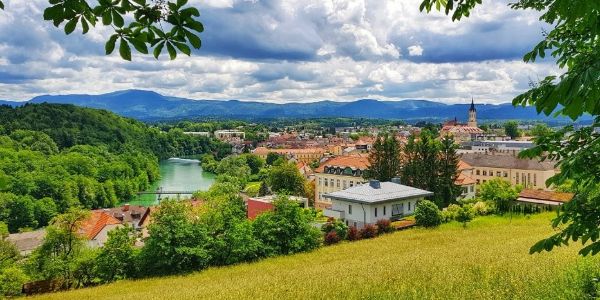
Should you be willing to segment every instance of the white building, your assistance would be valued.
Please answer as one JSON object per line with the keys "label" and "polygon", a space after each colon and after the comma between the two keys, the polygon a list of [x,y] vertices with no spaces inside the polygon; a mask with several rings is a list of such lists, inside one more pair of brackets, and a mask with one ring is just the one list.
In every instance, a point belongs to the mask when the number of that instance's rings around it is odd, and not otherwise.
{"label": "white building", "polygon": [[323,196],[330,199],[332,204],[331,208],[324,211],[324,215],[338,219],[344,220],[347,225],[360,228],[367,224],[374,224],[379,220],[385,219],[393,221],[409,215],[413,215],[417,202],[434,193],[400,184],[399,179],[395,178],[390,182],[380,182],[376,180],[370,180],[367,184],[358,185],[344,190],[333,192]]}

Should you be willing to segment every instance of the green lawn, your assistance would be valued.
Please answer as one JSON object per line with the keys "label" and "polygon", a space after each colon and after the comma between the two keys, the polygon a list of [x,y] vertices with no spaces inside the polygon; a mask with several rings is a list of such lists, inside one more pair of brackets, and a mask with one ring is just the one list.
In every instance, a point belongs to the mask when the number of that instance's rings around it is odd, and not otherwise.
{"label": "green lawn", "polygon": [[549,253],[529,255],[528,250],[533,243],[553,232],[548,223],[553,214],[544,214],[526,218],[481,217],[475,220],[464,230],[459,223],[446,224],[436,229],[412,229],[369,240],[326,247],[310,253],[264,260],[256,263],[211,269],[190,275],[134,281],[122,281],[111,285],[41,296],[47,299],[197,299],[201,298],[222,299],[465,299],[582,299],[583,274],[589,274],[598,259],[584,259],[576,255],[577,247],[559,249]]}

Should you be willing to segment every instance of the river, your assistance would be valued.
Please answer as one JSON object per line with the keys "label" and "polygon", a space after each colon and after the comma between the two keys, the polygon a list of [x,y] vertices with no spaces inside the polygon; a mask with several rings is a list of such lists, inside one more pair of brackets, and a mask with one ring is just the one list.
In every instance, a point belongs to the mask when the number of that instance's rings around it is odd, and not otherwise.
{"label": "river", "polygon": [[[159,164],[161,179],[153,184],[147,191],[155,191],[160,188],[164,191],[188,191],[207,190],[214,183],[215,175],[211,173],[203,171],[197,159],[170,158],[170,159],[161,161]],[[158,204],[158,195],[142,195],[136,196],[135,200],[128,202],[132,205],[137,205],[148,206]],[[177,197],[177,195],[163,195],[162,198],[169,197]],[[181,195],[181,197],[188,197],[191,195]]]}

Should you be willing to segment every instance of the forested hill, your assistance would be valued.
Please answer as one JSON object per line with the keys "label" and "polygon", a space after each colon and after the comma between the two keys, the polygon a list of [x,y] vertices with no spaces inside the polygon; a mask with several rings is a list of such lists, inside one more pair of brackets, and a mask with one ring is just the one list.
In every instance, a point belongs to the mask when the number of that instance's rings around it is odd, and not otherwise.
{"label": "forested hill", "polygon": [[219,156],[225,155],[228,151],[228,146],[208,138],[187,136],[178,131],[164,133],[139,121],[119,116],[110,111],[80,107],[74,105],[41,103],[43,104],[28,104],[18,107],[0,106],[0,133],[9,134],[17,130],[30,130],[43,132],[52,138],[58,147],[62,149],[77,145],[107,146],[110,151],[117,152],[130,148],[146,152],[150,152],[160,158],[212,152]]}
{"label": "forested hill", "polygon": [[66,212],[71,207],[94,209],[113,206],[132,199],[136,192],[146,190],[159,177],[158,158],[191,154],[210,153],[221,157],[229,153],[230,146],[209,138],[188,136],[179,129],[163,132],[138,121],[121,117],[107,111],[60,104],[28,104],[17,108],[0,105],[0,222],[7,224],[10,232],[33,229],[46,225],[57,214]]}

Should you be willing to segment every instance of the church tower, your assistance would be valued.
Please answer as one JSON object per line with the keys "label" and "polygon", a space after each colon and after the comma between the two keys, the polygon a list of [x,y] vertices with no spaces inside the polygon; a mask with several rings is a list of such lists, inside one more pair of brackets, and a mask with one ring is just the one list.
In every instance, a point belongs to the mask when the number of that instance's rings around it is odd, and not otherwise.
{"label": "church tower", "polygon": [[467,126],[472,127],[477,127],[476,112],[475,106],[474,104],[473,97],[472,100],[470,108],[468,113],[469,115]]}

